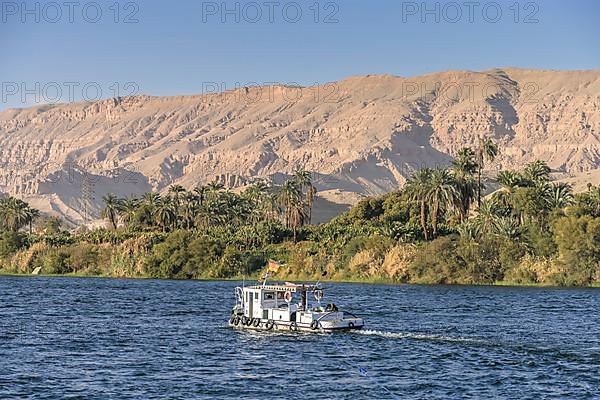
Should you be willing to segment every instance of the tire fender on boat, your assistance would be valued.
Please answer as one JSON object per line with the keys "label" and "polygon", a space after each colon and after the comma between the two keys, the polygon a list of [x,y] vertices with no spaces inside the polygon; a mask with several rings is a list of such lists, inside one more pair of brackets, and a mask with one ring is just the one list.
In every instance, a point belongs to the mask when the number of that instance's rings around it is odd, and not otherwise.
{"label": "tire fender on boat", "polygon": [[245,325],[248,326],[252,326],[253,322],[254,324],[255,318],[248,318]]}
{"label": "tire fender on boat", "polygon": [[236,316],[234,319],[233,324],[237,326],[240,324],[241,320],[239,316]]}
{"label": "tire fender on boat", "polygon": [[319,326],[319,321],[316,320],[311,323],[310,327],[312,330],[316,330]]}
{"label": "tire fender on boat", "polygon": [[354,328],[355,326],[356,325],[352,322],[349,322],[348,327],[350,328]]}
{"label": "tire fender on boat", "polygon": [[275,324],[276,323],[272,320],[268,320],[265,325],[266,330],[270,331],[271,330],[274,328]]}
{"label": "tire fender on boat", "polygon": [[298,331],[298,327],[297,322],[293,321],[292,321],[289,328],[292,331]]}
{"label": "tire fender on boat", "polygon": [[261,323],[261,319],[259,318],[255,318],[253,324],[254,327],[259,327]]}

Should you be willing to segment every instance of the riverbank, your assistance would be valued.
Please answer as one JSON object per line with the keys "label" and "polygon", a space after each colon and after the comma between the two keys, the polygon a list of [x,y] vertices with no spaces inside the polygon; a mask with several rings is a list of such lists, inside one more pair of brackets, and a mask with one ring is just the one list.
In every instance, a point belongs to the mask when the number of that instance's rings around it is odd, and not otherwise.
{"label": "riverbank", "polygon": [[[319,279],[315,278],[303,279],[296,277],[272,277],[270,281],[293,282],[310,282],[333,283],[364,284],[386,285],[433,286],[478,286],[515,287],[528,288],[526,287],[539,288],[600,288],[600,283],[595,283],[588,286],[559,286],[540,283],[497,282],[490,284],[442,284],[399,282],[384,278],[362,279]],[[0,277],[36,278],[40,277],[47,278],[80,278],[103,279],[150,280],[196,281],[201,282],[222,282],[235,281],[239,282],[244,281],[248,284],[256,282],[261,282],[259,276],[249,277],[238,276],[227,278],[180,279],[173,279],[155,278],[148,276],[138,276],[134,277],[120,276],[100,275],[76,273],[62,274],[40,274],[36,275],[12,273],[0,270]]]}

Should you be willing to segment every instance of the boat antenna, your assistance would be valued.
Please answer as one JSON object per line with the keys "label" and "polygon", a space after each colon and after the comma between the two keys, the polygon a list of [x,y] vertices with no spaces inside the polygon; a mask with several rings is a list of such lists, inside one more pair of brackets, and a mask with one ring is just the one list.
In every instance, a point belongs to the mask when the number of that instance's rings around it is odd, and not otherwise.
{"label": "boat antenna", "polygon": [[247,265],[245,266],[242,265],[242,277],[243,279],[242,284],[242,288],[245,288],[245,281],[247,270]]}

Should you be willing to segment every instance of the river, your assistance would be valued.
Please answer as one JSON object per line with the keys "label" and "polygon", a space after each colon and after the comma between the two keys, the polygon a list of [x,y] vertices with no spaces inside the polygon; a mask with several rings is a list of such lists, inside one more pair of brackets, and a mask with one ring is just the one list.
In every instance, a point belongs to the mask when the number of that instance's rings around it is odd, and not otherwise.
{"label": "river", "polygon": [[243,333],[226,327],[236,282],[226,282],[0,277],[0,399],[295,399],[600,399],[600,290],[453,286],[397,286],[358,284],[326,284],[326,300],[365,318],[367,327],[359,333],[305,334]]}

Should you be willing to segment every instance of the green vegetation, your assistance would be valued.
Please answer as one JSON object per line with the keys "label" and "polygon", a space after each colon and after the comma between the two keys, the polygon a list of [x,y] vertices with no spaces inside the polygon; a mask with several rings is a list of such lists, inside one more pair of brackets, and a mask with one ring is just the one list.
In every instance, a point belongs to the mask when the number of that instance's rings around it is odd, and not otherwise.
{"label": "green vegetation", "polygon": [[418,170],[401,191],[362,200],[349,211],[326,224],[310,225],[316,191],[309,173],[302,171],[280,186],[269,186],[260,180],[239,193],[226,190],[218,182],[190,190],[173,185],[166,194],[148,193],[140,198],[120,199],[112,195],[104,197],[103,217],[110,229],[70,232],[63,230],[56,219],[41,220],[38,212],[14,197],[0,200],[0,268],[4,273],[27,274],[40,267],[43,274],[58,274],[189,279],[225,279],[246,276],[258,277],[269,258],[284,264],[278,278],[294,280],[330,279],[334,280],[449,284],[498,284],[588,286],[600,284],[600,187],[589,186],[586,193],[573,194],[570,185],[550,182],[550,169],[542,160],[531,163],[523,171],[502,171],[496,176],[500,189],[487,196],[482,195],[481,175],[485,162],[493,161],[498,152],[496,144],[487,139],[480,141],[476,149],[462,148],[448,168]]}

